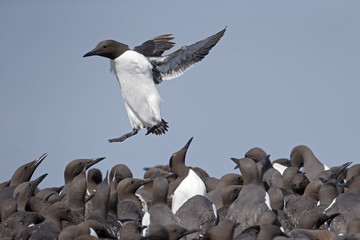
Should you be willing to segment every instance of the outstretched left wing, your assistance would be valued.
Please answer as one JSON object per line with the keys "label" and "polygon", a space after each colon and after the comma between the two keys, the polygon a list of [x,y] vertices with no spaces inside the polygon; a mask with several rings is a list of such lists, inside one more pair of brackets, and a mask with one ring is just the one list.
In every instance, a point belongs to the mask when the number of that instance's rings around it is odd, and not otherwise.
{"label": "outstretched left wing", "polygon": [[134,51],[136,51],[142,54],[147,57],[157,57],[162,55],[164,51],[168,50],[174,46],[176,44],[175,43],[170,41],[174,39],[174,37],[172,37],[172,34],[166,34],[155,37],[143,43],[143,44],[134,48]]}

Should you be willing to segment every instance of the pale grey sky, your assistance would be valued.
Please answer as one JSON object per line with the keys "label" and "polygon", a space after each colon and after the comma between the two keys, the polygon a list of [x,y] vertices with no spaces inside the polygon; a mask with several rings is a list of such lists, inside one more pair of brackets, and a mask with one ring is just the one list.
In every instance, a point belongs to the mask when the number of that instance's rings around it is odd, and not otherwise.
{"label": "pale grey sky", "polygon": [[[172,153],[183,147],[190,137],[194,138],[187,155],[187,165],[201,167],[212,176],[219,177],[226,173],[237,172],[230,157],[241,157],[249,149],[258,145],[271,155],[271,160],[289,156],[292,148],[300,144],[308,145],[323,163],[333,166],[349,160],[359,164],[357,153],[360,130],[359,96],[360,56],[360,1],[231,1],[211,3],[207,1],[57,1],[6,1],[0,1],[0,111],[0,152],[1,156],[0,181],[8,180],[17,167],[47,152],[48,156],[33,176],[50,173],[39,187],[63,185],[63,169],[70,160],[81,158],[107,157],[104,161],[96,166],[104,173],[117,163],[127,164],[136,177],[142,177],[144,167],[167,163]],[[120,136],[131,129],[116,78],[109,71],[110,65],[108,59],[96,57],[82,59],[83,55],[94,47],[100,40],[113,39],[133,47],[159,34],[174,33],[176,45],[174,49],[207,37],[227,26],[227,32],[206,58],[177,79],[163,82],[158,87],[162,100],[162,117],[170,123],[167,135],[158,136],[152,135],[145,136],[146,130],[122,143],[108,144],[107,139]]]}

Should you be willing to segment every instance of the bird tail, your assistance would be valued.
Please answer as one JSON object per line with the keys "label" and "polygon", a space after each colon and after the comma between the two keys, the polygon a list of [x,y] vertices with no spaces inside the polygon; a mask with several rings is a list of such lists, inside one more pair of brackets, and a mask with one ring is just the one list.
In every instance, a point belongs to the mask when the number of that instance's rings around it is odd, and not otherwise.
{"label": "bird tail", "polygon": [[152,127],[148,127],[147,130],[148,130],[146,134],[147,136],[150,133],[157,134],[155,135],[160,135],[165,134],[166,131],[168,131],[168,123],[163,119],[160,120],[162,121]]}

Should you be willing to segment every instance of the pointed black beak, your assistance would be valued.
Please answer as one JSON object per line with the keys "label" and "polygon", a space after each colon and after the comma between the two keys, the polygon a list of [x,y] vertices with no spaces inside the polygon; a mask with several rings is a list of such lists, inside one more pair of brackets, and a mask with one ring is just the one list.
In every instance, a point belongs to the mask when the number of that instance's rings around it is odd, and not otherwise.
{"label": "pointed black beak", "polygon": [[236,169],[240,168],[239,167],[239,163],[238,165],[240,159],[232,158],[230,159],[237,165],[233,168]]}
{"label": "pointed black beak", "polygon": [[194,233],[199,232],[202,230],[200,229],[192,229],[188,230],[181,234],[181,237],[183,237],[190,234]]}
{"label": "pointed black beak", "polygon": [[39,185],[48,174],[47,172],[46,174],[44,174],[37,178],[35,183],[37,187]]}
{"label": "pointed black beak", "polygon": [[85,200],[85,204],[86,203],[95,197],[95,194],[90,194],[92,195],[87,196]]}
{"label": "pointed black beak", "polygon": [[47,153],[45,153],[43,154],[36,159],[32,165],[31,168],[37,168],[43,160],[47,157]]}
{"label": "pointed black beak", "polygon": [[189,147],[193,139],[193,137],[190,138],[190,139],[183,148],[187,150]]}
{"label": "pointed black beak", "polygon": [[45,199],[45,201],[48,201],[52,195],[57,194],[56,192],[53,192],[49,194]]}
{"label": "pointed black beak", "polygon": [[90,162],[86,164],[86,169],[88,169],[92,166],[101,161],[106,158],[104,157],[99,157],[101,158],[96,158],[94,159]]}
{"label": "pointed black beak", "polygon": [[146,179],[142,181],[140,183],[139,182],[140,186],[150,183],[154,181],[154,179],[150,178],[151,179]]}
{"label": "pointed black beak", "polygon": [[162,177],[166,178],[176,177],[176,174],[173,172],[171,172],[167,174]]}
{"label": "pointed black beak", "polygon": [[95,50],[93,50],[89,52],[84,55],[83,57],[87,57],[97,55],[97,51]]}

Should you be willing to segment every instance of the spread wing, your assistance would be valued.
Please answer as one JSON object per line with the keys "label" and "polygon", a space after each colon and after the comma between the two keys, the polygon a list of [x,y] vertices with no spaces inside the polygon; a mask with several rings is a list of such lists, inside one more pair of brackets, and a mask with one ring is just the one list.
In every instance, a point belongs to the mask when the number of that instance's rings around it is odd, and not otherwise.
{"label": "spread wing", "polygon": [[149,59],[154,66],[153,72],[157,77],[155,83],[161,83],[162,79],[167,80],[172,79],[181,75],[187,70],[191,67],[197,62],[201,61],[218,42],[224,34],[227,28],[224,28],[223,30],[207,38],[192,44],[184,46],[177,50],[165,56],[150,56]]}
{"label": "spread wing", "polygon": [[147,57],[153,57],[160,56],[162,55],[164,51],[168,50],[174,46],[176,44],[175,43],[170,41],[174,39],[174,37],[172,37],[172,34],[165,34],[156,37],[143,43],[143,44],[134,48],[134,51],[136,51],[142,54]]}

